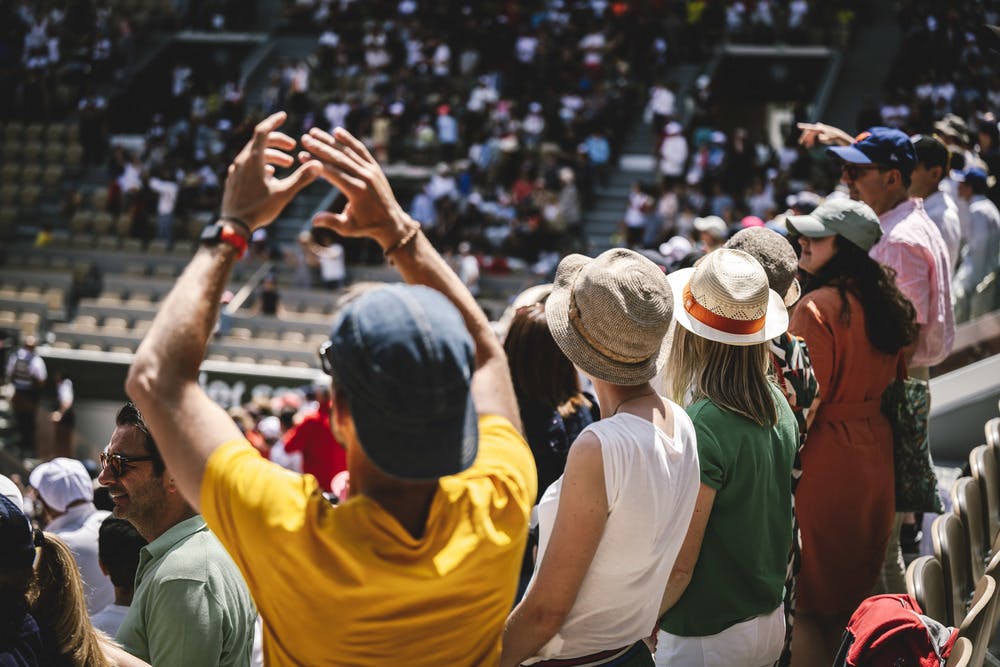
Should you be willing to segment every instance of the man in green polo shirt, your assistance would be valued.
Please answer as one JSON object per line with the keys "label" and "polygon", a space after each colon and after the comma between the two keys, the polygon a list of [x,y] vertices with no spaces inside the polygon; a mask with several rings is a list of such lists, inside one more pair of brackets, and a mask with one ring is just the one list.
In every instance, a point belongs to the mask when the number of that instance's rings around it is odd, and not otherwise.
{"label": "man in green polo shirt", "polygon": [[148,543],[140,552],[133,602],[115,638],[128,652],[157,667],[250,666],[256,615],[254,604],[238,568],[202,519],[180,495],[163,463],[150,432],[136,408],[130,402],[119,411],[110,443],[101,456],[102,470],[98,482],[108,488],[114,503],[114,516],[129,520]]}

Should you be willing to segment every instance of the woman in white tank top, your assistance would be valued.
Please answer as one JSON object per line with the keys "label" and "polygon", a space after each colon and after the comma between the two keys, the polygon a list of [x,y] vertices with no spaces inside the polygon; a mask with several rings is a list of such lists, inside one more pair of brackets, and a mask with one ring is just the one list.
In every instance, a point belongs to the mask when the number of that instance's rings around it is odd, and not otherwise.
{"label": "woman in white tank top", "polygon": [[551,485],[538,503],[539,545],[535,571],[524,598],[508,617],[500,665],[536,664],[629,666],[654,664],[644,640],[655,624],[665,584],[689,525],[699,485],[699,470],[693,425],[682,409],[657,394],[650,384],[666,358],[662,341],[672,318],[673,300],[665,276],[652,262],[630,250],[614,249],[593,259],[577,255],[566,256],[558,267],[555,285],[545,305],[549,328],[562,351],[593,383],[601,408],[601,420],[586,428],[570,449],[564,475]]}

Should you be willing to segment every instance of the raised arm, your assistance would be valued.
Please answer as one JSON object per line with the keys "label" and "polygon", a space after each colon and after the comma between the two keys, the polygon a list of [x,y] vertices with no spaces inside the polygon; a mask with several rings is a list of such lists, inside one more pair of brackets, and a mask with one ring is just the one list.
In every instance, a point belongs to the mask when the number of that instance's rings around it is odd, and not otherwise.
{"label": "raised arm", "polygon": [[[238,253],[235,247],[226,242],[200,248],[166,298],[137,352],[126,382],[126,392],[140,410],[156,441],[162,457],[186,500],[195,508],[199,507],[199,493],[206,463],[212,452],[224,442],[241,437],[241,433],[227,413],[204,393],[197,381],[199,369],[218,316],[220,298]],[[269,225],[293,197],[316,178],[322,167],[317,161],[307,161],[287,178],[274,178],[274,165],[289,167],[296,161],[286,152],[295,148],[295,139],[276,131],[285,119],[285,112],[278,112],[257,125],[252,138],[230,165],[222,201],[221,218],[230,233],[249,237],[253,230]]]}
{"label": "raised arm", "polygon": [[326,164],[322,175],[346,195],[348,202],[342,213],[318,213],[313,220],[314,225],[330,228],[344,236],[372,238],[381,246],[407,283],[424,285],[440,291],[458,308],[473,339],[476,349],[477,368],[472,380],[472,395],[479,414],[495,414],[508,418],[520,431],[521,427],[516,400],[505,355],[483,312],[468,289],[421,232],[419,223],[412,219],[398,203],[383,171],[362,142],[342,128],[337,128],[333,135],[315,128],[302,137],[302,145],[310,152],[300,154],[300,160],[308,161],[314,157]]}
{"label": "raised arm", "polygon": [[799,122],[796,128],[802,131],[799,140],[799,144],[808,148],[812,148],[817,145],[838,145],[843,146],[850,145],[855,139],[842,129],[823,123],[807,123]]}

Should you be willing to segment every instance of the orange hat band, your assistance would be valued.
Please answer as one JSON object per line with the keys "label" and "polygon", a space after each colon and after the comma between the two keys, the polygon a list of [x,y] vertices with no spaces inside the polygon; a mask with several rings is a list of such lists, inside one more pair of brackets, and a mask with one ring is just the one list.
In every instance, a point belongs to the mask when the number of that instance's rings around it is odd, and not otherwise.
{"label": "orange hat band", "polygon": [[765,326],[765,316],[751,320],[736,320],[719,315],[705,308],[698,303],[693,296],[690,289],[690,282],[685,287],[683,293],[683,305],[686,312],[699,322],[714,329],[728,334],[743,335],[757,333]]}

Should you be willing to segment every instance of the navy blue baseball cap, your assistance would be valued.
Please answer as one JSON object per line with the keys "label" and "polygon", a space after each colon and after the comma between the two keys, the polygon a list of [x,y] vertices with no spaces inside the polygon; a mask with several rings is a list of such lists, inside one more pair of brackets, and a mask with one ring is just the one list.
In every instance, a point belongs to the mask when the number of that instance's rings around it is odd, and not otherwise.
{"label": "navy blue baseball cap", "polygon": [[470,390],[475,364],[475,345],[457,308],[439,292],[428,287],[396,284],[374,289],[349,302],[337,313],[325,355],[330,364],[335,390],[346,395],[362,450],[382,472],[403,480],[430,480],[461,472],[474,463],[478,449],[478,421]]}
{"label": "navy blue baseball cap", "polygon": [[964,170],[954,170],[950,173],[950,177],[955,181],[961,183],[965,183],[972,187],[978,192],[985,192],[989,184],[989,177],[986,171],[978,167],[974,167]]}
{"label": "navy blue baseball cap", "polygon": [[18,506],[5,495],[0,495],[0,568],[20,569],[31,567],[35,557],[35,542],[33,529],[28,519]]}
{"label": "navy blue baseball cap", "polygon": [[916,164],[916,152],[909,136],[900,130],[886,127],[876,126],[858,135],[852,145],[830,147],[826,149],[827,154],[834,156],[845,162],[855,164],[871,164],[898,169],[907,176],[911,174]]}

